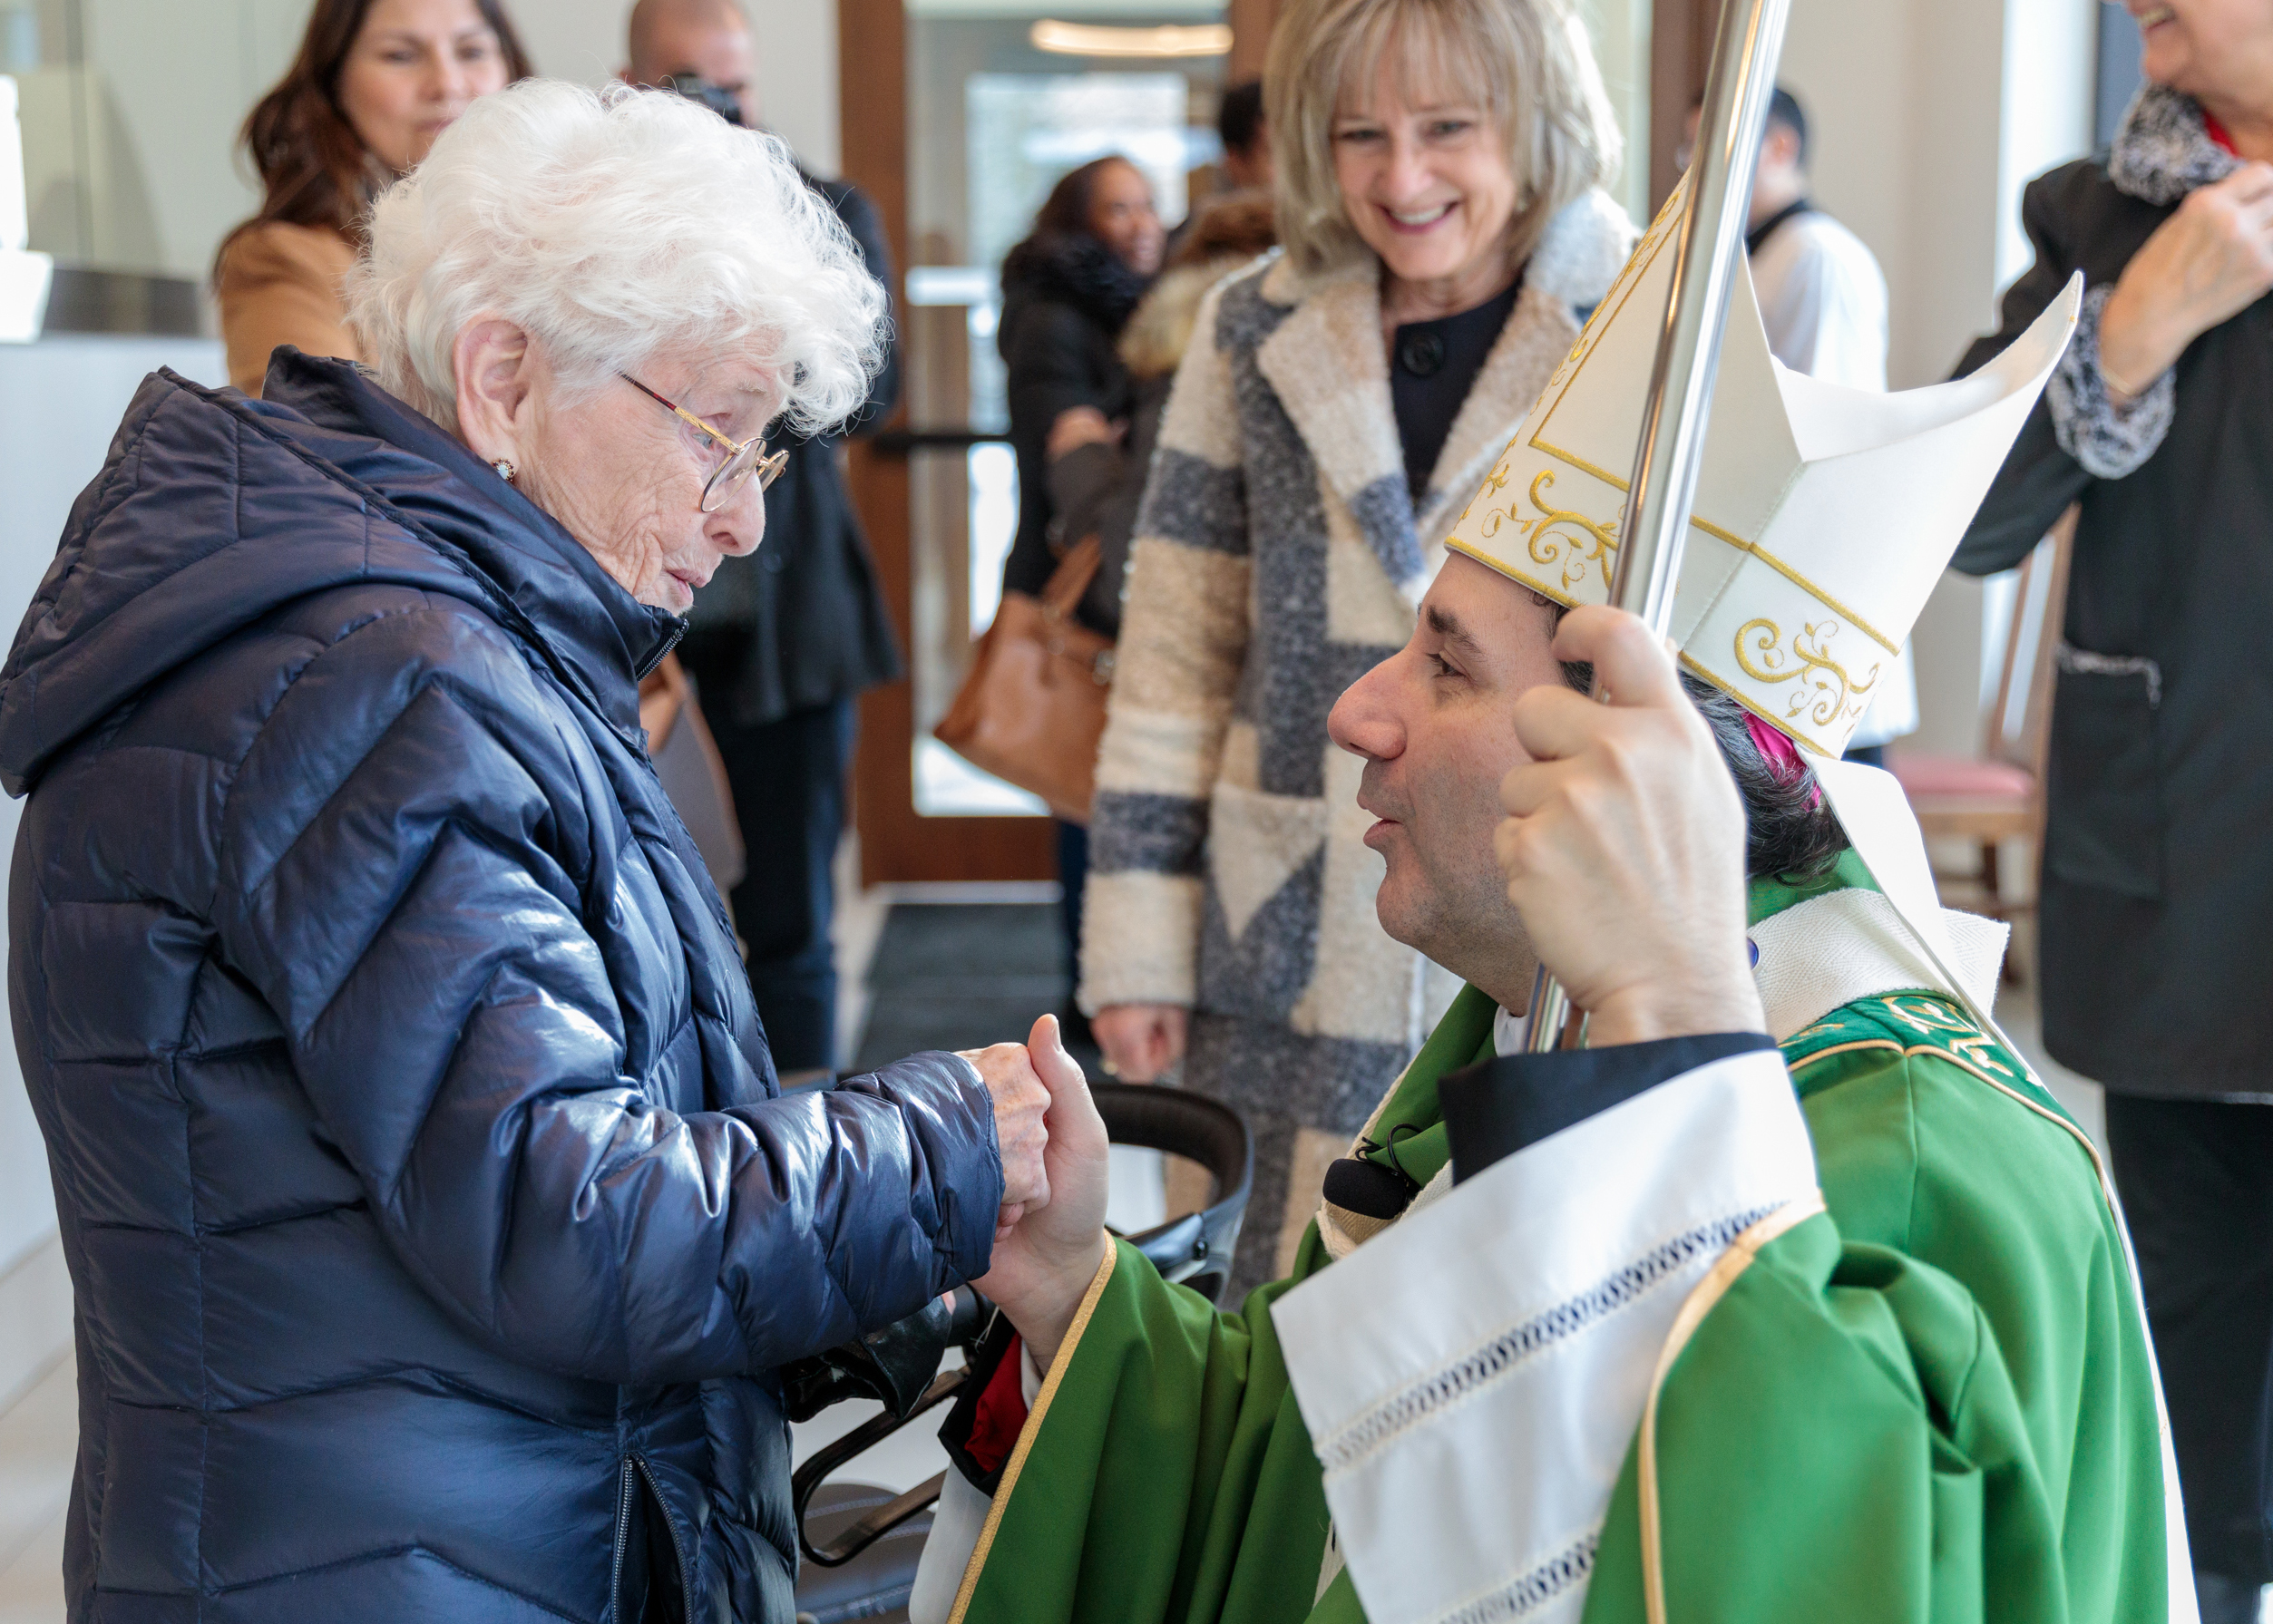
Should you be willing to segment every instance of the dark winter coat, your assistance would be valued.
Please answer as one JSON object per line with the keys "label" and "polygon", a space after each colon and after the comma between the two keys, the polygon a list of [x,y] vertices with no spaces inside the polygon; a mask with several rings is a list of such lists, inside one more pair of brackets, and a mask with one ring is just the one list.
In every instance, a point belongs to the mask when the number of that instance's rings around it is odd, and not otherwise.
{"label": "dark winter coat", "polygon": [[1057,566],[1051,536],[1053,512],[1046,443],[1059,413],[1080,405],[1097,409],[1108,419],[1125,419],[1131,409],[1133,381],[1115,343],[1145,289],[1145,279],[1112,255],[1097,238],[1082,236],[1029,238],[1005,258],[1003,309],[996,336],[1006,368],[1010,440],[1016,455],[1020,494],[1018,530],[1005,567],[1004,588],[1039,596]]}
{"label": "dark winter coat", "polygon": [[[1981,575],[2017,564],[2071,502],[2082,506],[2066,604],[2063,656],[2053,716],[2041,902],[2044,1025],[2047,1049],[2059,1062],[2119,1092],[2174,1096],[2273,1093],[2273,683],[2268,677],[2268,627],[2273,627],[2273,298],[2262,300],[2198,339],[2125,421],[2110,413],[2095,365],[2097,308],[2127,264],[2189,189],[2220,168],[2180,98],[2150,92],[2106,158],[2068,164],[2029,185],[2022,207],[2036,262],[2005,297],[2001,332],[1973,346],[1959,371],[1980,367],[2027,326],[2080,268],[2091,292],[2078,341],[2025,427],[1956,557],[1956,568]],[[2119,471],[2147,452],[2132,472],[2097,478],[2080,457]]]}
{"label": "dark winter coat", "polygon": [[[765,492],[766,536],[756,554],[723,559],[711,582],[698,595],[680,656],[700,683],[705,711],[741,727],[762,726],[796,711],[820,707],[902,675],[901,658],[863,527],[845,485],[841,462],[842,433],[781,439],[790,457],[783,473]],[[889,290],[894,280],[881,218],[867,198],[848,183],[806,177],[808,183],[839,213],[873,276]],[[895,341],[850,432],[872,433],[893,412],[901,390],[901,361]]]}
{"label": "dark winter coat", "polygon": [[340,364],[282,352],[264,404],[157,374],[138,394],[0,672],[0,776],[27,802],[10,880],[10,994],[20,1062],[47,1145],[76,1304],[81,1443],[64,1557],[73,1620],[627,1620],[654,1617],[787,1622],[794,1611],[787,1440],[774,1367],[901,1316],[986,1262],[1001,1182],[988,1099],[964,1061],[925,1055],[825,1093],[780,1097],[720,902],[642,753],[634,688],[677,627],[618,588],[580,544],[440,431]]}

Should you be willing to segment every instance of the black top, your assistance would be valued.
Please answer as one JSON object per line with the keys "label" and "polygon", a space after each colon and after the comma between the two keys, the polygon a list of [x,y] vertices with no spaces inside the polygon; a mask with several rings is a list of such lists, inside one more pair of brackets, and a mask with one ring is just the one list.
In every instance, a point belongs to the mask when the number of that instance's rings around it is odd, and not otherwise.
{"label": "black top", "polygon": [[[711,583],[696,597],[680,656],[699,684],[705,713],[740,726],[766,725],[796,711],[819,707],[902,675],[901,658],[865,536],[844,481],[837,451],[844,433],[866,436],[881,425],[899,399],[902,365],[895,340],[862,409],[841,432],[807,438],[776,426],[767,440],[790,453],[784,474],[765,491],[766,530],[756,553],[721,559]],[[847,183],[807,177],[806,181],[834,209],[858,247],[869,271],[888,291],[895,285],[881,218],[872,202]]]}
{"label": "black top", "polygon": [[1004,261],[1004,299],[997,342],[1006,367],[1010,435],[1017,460],[1019,485],[1019,529],[1005,564],[1004,588],[1039,596],[1058,562],[1051,534],[1053,509],[1046,441],[1059,413],[1078,406],[1092,406],[1109,420],[1126,420],[1132,411],[1133,378],[1116,349],[1117,339],[1147,282],[1115,257],[1095,237],[1039,235],[1017,247]]}
{"label": "black top", "polygon": [[1418,510],[1443,446],[1460,409],[1517,300],[1524,281],[1520,272],[1513,284],[1488,302],[1452,316],[1399,326],[1391,345],[1390,386],[1394,416],[1403,452],[1409,487]]}
{"label": "black top", "polygon": [[[2267,630],[2273,615],[2273,298],[2262,298],[2190,344],[2176,365],[2174,418],[2159,449],[2127,478],[2095,479],[2059,445],[2048,404],[2037,404],[1953,559],[1958,570],[1985,575],[2019,563],[2071,503],[2080,504],[2063,637],[2077,650],[2157,662],[2160,683],[2132,668],[2060,672],[2052,714],[2041,906],[2043,1026],[2052,1057],[2119,1093],[2183,1097],[2273,1089],[2273,935],[2264,925],[2273,908],[2273,682],[2267,678]],[[2002,329],[1967,352],[1961,374],[1984,366],[2050,304],[2077,268],[2093,288],[2108,287],[2178,205],[2156,205],[2121,190],[2100,159],[2059,168],[2027,187],[2021,211],[2036,262],[2005,295]]]}
{"label": "black top", "polygon": [[1747,257],[1755,256],[1783,224],[1799,216],[1814,211],[1814,206],[1809,199],[1801,197],[1748,231],[1745,241]]}

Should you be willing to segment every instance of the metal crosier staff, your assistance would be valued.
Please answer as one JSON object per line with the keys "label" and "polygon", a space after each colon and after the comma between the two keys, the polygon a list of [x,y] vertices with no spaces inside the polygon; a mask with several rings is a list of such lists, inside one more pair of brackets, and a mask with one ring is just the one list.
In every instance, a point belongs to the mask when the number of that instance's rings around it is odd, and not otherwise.
{"label": "metal crosier staff", "polygon": [[[1712,54],[1689,194],[1676,237],[1674,270],[1620,531],[1621,540],[1609,598],[1615,607],[1636,615],[1662,637],[1669,627],[1682,555],[1702,454],[1729,299],[1743,264],[1750,198],[1790,0],[1724,0]],[[1567,993],[1542,965],[1536,976],[1524,1033],[1524,1051],[1541,1054],[1559,1046],[1572,1014]]]}

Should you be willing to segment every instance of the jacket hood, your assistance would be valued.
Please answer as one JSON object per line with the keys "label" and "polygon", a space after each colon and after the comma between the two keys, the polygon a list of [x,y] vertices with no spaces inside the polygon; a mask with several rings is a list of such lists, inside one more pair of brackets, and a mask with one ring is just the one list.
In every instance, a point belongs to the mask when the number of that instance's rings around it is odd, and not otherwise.
{"label": "jacket hood", "polygon": [[1114,255],[1100,240],[1087,234],[1049,234],[1034,235],[1012,248],[1004,260],[1004,326],[1009,326],[1016,306],[1036,300],[1050,300],[1072,306],[1114,337],[1117,335],[1146,291],[1149,280]]}
{"label": "jacket hood", "polygon": [[581,544],[436,425],[376,386],[350,364],[285,351],[270,369],[262,401],[200,386],[164,370],[147,378],[122,422],[102,472],[75,503],[55,558],[26,612],[0,677],[0,787],[23,795],[54,755],[143,689],[294,598],[348,584],[395,582],[472,602],[536,647],[569,686],[628,738],[638,740],[637,680],[675,643],[682,622],[624,592]]}

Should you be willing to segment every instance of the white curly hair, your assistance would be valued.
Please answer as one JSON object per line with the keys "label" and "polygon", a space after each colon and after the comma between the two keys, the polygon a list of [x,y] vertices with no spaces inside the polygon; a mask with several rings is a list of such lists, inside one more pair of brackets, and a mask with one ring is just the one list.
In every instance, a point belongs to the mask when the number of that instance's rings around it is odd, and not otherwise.
{"label": "white curly hair", "polygon": [[536,338],[571,394],[588,392],[662,354],[746,357],[780,373],[783,417],[799,432],[820,432],[860,408],[887,342],[887,299],[834,209],[805,182],[779,139],[732,126],[707,109],[667,92],[528,80],[476,102],[437,140],[426,160],[379,198],[369,219],[368,240],[346,282],[347,322],[383,386],[446,427],[456,430],[453,345],[470,321],[502,317]]}

